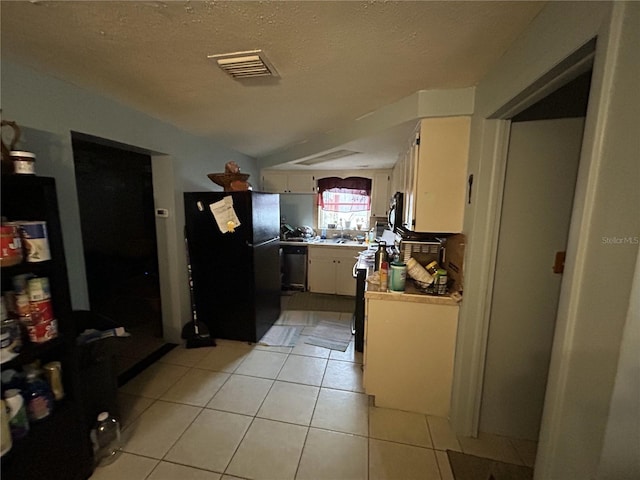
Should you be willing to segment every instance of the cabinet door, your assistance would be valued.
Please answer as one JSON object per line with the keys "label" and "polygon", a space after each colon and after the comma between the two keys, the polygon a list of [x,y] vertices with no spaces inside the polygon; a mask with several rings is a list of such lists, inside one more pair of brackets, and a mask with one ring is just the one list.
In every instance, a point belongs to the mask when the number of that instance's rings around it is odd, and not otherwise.
{"label": "cabinet door", "polygon": [[310,291],[316,293],[335,294],[336,263],[334,258],[329,257],[311,257],[310,255],[308,262],[308,286]]}
{"label": "cabinet door", "polygon": [[373,176],[372,196],[371,203],[371,216],[386,217],[388,213],[390,198],[389,190],[390,176],[386,173],[378,173]]}
{"label": "cabinet door", "polygon": [[356,280],[353,276],[353,269],[356,259],[349,257],[341,257],[334,260],[335,262],[335,273],[336,277],[335,284],[335,294],[342,295],[355,296],[356,290]]}
{"label": "cabinet door", "polygon": [[452,383],[458,310],[458,306],[425,304],[406,301],[367,299],[367,336],[365,348],[366,368],[366,393],[376,397],[376,406],[396,409],[444,417],[449,415],[450,396]]}
{"label": "cabinet door", "polygon": [[433,232],[458,232],[462,230],[466,184],[466,172],[469,148],[470,117],[450,117],[448,118],[437,118],[423,119],[421,125],[418,168],[416,174],[414,230]]}
{"label": "cabinet door", "polygon": [[397,192],[404,192],[404,155],[401,155],[398,160],[394,166],[392,173],[391,180],[391,188],[389,193],[389,197],[390,197]]}
{"label": "cabinet door", "polygon": [[314,176],[310,174],[293,174],[289,173],[287,181],[287,188],[289,193],[315,193],[316,189]]}
{"label": "cabinet door", "polygon": [[262,191],[272,193],[287,193],[287,175],[283,173],[264,173],[262,177]]}
{"label": "cabinet door", "polygon": [[404,202],[403,206],[404,212],[403,225],[412,230],[416,230],[415,224],[416,193],[418,186],[417,172],[420,154],[420,137],[418,133],[406,155],[404,173],[405,171]]}

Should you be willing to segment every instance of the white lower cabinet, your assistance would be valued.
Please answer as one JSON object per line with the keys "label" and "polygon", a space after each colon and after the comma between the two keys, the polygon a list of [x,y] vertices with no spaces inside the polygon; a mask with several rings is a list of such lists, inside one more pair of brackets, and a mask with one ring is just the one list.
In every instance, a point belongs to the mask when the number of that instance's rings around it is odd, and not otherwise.
{"label": "white lower cabinet", "polygon": [[320,246],[316,247],[309,247],[308,264],[308,287],[311,292],[318,293],[333,294],[355,296],[356,286],[356,281],[353,277],[353,267],[356,261],[357,254],[361,249],[357,249],[346,247],[331,247]]}
{"label": "white lower cabinet", "polygon": [[459,307],[455,305],[426,304],[411,301],[367,299],[366,310],[364,360],[364,383],[366,393],[375,396],[375,406],[390,408],[444,417],[449,416],[456,334]]}

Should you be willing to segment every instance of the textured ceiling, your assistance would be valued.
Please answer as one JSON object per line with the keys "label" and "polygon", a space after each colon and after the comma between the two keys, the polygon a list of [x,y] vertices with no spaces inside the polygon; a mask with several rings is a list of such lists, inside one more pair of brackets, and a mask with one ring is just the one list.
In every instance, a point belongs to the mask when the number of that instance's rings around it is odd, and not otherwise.
{"label": "textured ceiling", "polygon": [[[1,56],[32,67],[110,97],[189,132],[210,136],[224,145],[259,159],[348,124],[361,116],[395,102],[419,90],[459,88],[476,85],[543,6],[544,2],[446,1],[389,2],[329,1],[244,2],[240,1],[59,1],[1,1]],[[262,48],[281,77],[239,82],[230,78],[209,59],[207,55]]]}

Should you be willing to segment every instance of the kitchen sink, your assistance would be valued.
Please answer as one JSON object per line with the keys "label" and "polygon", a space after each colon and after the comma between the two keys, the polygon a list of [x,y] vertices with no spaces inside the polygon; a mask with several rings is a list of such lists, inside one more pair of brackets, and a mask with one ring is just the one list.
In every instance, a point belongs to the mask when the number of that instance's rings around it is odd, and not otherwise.
{"label": "kitchen sink", "polygon": [[309,242],[311,244],[336,244],[340,245],[344,244],[349,245],[364,245],[364,241],[360,242],[359,240],[353,239],[345,235],[344,238],[337,237],[324,239],[317,238]]}

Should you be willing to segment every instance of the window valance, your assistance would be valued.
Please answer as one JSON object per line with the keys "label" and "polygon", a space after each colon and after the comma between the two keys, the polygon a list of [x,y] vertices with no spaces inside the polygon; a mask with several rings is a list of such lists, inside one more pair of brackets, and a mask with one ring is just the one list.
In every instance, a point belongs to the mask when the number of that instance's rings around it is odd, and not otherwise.
{"label": "window valance", "polygon": [[356,212],[369,210],[370,204],[371,187],[372,183],[371,179],[362,177],[350,177],[346,178],[332,177],[318,179],[317,183],[319,195],[318,200],[319,204],[324,210],[340,212]]}

